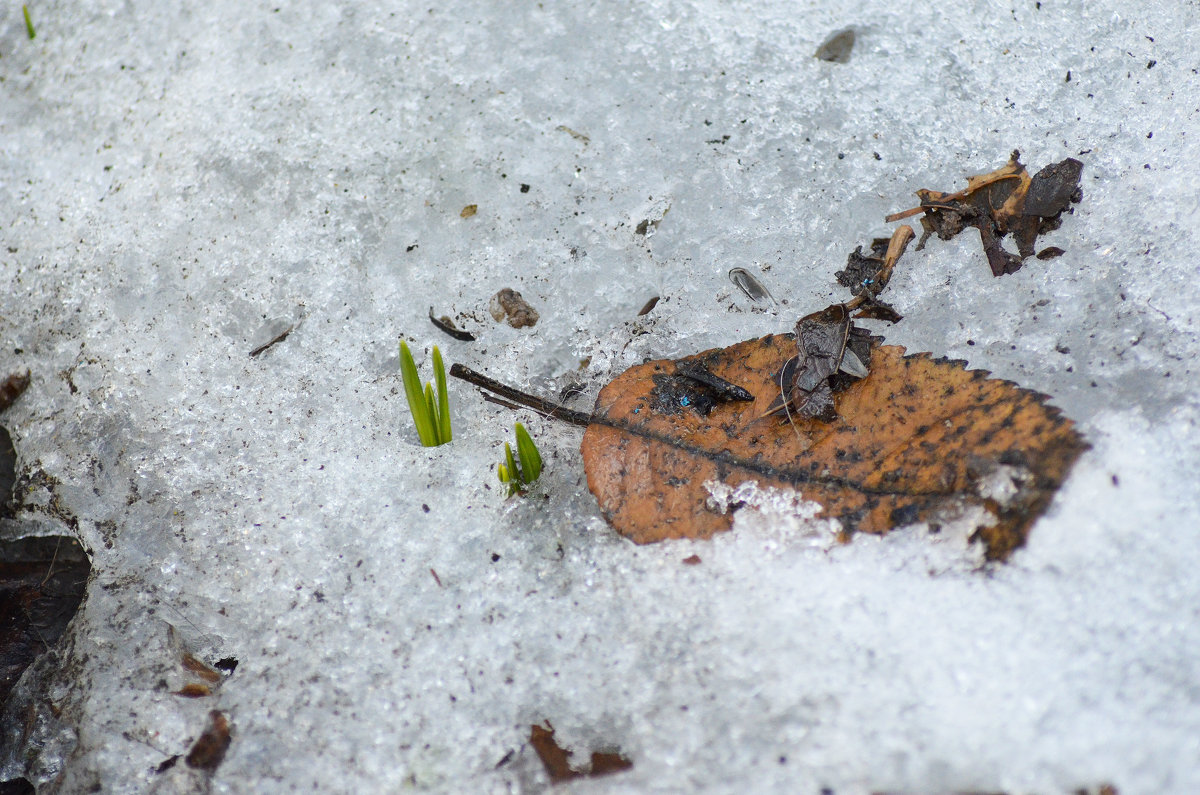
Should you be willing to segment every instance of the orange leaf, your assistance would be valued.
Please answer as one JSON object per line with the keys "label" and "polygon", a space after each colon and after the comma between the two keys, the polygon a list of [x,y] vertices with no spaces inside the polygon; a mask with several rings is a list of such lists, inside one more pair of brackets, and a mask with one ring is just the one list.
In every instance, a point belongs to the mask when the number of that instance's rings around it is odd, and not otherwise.
{"label": "orange leaf", "polygon": [[[882,534],[897,526],[950,516],[972,506],[984,506],[996,516],[996,523],[977,532],[989,559],[1004,559],[1020,545],[1085,446],[1071,421],[1046,404],[1042,395],[964,368],[963,363],[923,355],[905,356],[901,347],[873,345],[869,375],[836,392],[836,418],[830,421],[793,415],[783,420],[767,413],[780,393],[780,378],[785,362],[797,352],[793,335],[773,335],[675,360],[654,361],[630,368],[601,390],[583,440],[582,449],[589,486],[616,530],[640,544],[671,538],[705,538],[730,527],[732,516],[709,506],[709,483],[739,484],[756,480],[761,486],[794,489],[823,506],[826,516],[840,519],[846,529]],[[751,392],[753,402],[709,401],[707,415],[697,410],[688,386],[697,369]],[[698,384],[693,397],[702,398],[706,385]]]}

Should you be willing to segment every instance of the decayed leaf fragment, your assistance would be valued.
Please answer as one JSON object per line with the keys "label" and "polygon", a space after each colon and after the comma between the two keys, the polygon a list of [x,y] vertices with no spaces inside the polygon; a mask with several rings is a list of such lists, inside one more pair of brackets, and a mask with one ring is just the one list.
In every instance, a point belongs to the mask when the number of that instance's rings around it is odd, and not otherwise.
{"label": "decayed leaf fragment", "polygon": [[[869,377],[850,381],[836,396],[836,416],[830,421],[795,413],[784,422],[772,414],[784,368],[797,349],[794,335],[773,335],[675,360],[652,361],[626,370],[600,392],[582,443],[587,480],[606,517],[618,531],[640,544],[681,537],[704,538],[730,527],[731,516],[709,506],[706,481],[722,482],[732,487],[753,480],[766,487],[795,489],[824,507],[824,516],[840,519],[846,530],[879,533],[919,521],[942,521],[975,506],[985,506],[997,519],[977,532],[989,559],[1003,559],[1024,543],[1032,523],[1044,510],[1085,445],[1070,421],[1044,402],[1045,396],[964,368],[964,363],[922,355],[905,356],[903,348],[870,342]],[[678,373],[701,370],[752,393],[754,401],[720,401],[699,412]],[[662,410],[665,398],[677,402],[677,411]]]}
{"label": "decayed leaf fragment", "polygon": [[597,777],[623,771],[633,767],[633,762],[618,751],[592,751],[590,765],[581,768],[573,767],[570,763],[572,752],[560,746],[554,738],[555,730],[547,719],[545,728],[536,724],[531,725],[530,743],[542,762],[553,784],[581,777]]}
{"label": "decayed leaf fragment", "polygon": [[[990,173],[969,177],[967,189],[952,193],[923,189],[916,192],[921,204],[917,207],[887,216],[886,220],[891,223],[923,212],[921,222],[925,232],[917,247],[921,249],[929,236],[936,233],[941,240],[950,240],[969,225],[978,229],[983,247],[994,276],[1015,273],[1029,256],[1033,255],[1038,235],[1059,228],[1062,213],[1083,197],[1079,184],[1083,164],[1071,157],[1045,167],[1031,178],[1019,159],[1019,152],[1014,151],[1006,165]],[[1017,244],[1019,254],[1015,255],[1002,248],[1001,240],[1011,232]]]}
{"label": "decayed leaf fragment", "polygon": [[780,371],[778,379],[779,390],[766,413],[786,416],[789,420],[793,416],[831,421],[838,415],[834,405],[834,391],[847,384],[834,382],[834,376],[842,372],[854,378],[865,378],[869,373],[871,337],[867,332],[852,323],[846,305],[836,304],[800,319],[795,328],[798,353],[786,362]]}

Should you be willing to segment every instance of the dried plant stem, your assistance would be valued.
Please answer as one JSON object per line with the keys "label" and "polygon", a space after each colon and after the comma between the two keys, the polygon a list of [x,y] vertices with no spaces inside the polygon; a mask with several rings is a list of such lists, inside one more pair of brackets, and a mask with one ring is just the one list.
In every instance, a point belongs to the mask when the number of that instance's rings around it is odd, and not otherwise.
{"label": "dried plant stem", "polygon": [[562,405],[510,387],[462,365],[455,362],[450,369],[450,375],[465,381],[514,403],[534,410],[546,416],[586,428],[593,420],[591,414],[575,411]]}

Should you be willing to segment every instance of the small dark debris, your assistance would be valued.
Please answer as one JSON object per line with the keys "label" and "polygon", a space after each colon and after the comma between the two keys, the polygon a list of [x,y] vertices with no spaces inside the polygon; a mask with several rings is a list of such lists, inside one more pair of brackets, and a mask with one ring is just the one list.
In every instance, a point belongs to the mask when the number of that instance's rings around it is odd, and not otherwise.
{"label": "small dark debris", "polygon": [[520,293],[510,288],[504,288],[495,294],[490,301],[489,310],[494,319],[498,322],[506,322],[511,326],[518,329],[523,327],[536,325],[539,319],[538,312],[524,299]]}
{"label": "small dark debris", "polygon": [[651,391],[651,408],[658,413],[668,415],[679,414],[685,409],[690,409],[702,416],[707,416],[716,405],[717,401],[709,394],[707,388],[700,382],[677,375],[664,374],[652,375],[654,386]]}
{"label": "small dark debris", "polygon": [[185,758],[186,764],[190,767],[211,772],[221,764],[231,743],[231,728],[227,718],[222,712],[214,710],[209,713],[209,725],[197,740]]}
{"label": "small dark debris", "polygon": [[707,387],[718,402],[748,402],[754,400],[754,396],[745,389],[711,373],[702,362],[679,362],[676,367],[676,374],[683,377],[697,382]]}
{"label": "small dark debris", "polygon": [[294,330],[295,326],[291,325],[278,334],[273,338],[267,342],[255,348],[249,352],[249,356],[253,358],[258,356],[273,346],[285,340],[290,334]]}
{"label": "small dark debris", "polygon": [[843,64],[849,62],[855,42],[856,36],[853,28],[845,28],[830,35],[818,48],[815,53],[816,58],[823,61]]}
{"label": "small dark debris", "polygon": [[843,270],[835,271],[835,277],[839,284],[850,289],[851,293],[856,296],[865,291],[869,292],[884,262],[884,258],[890,242],[888,238],[877,238],[871,241],[870,254],[863,254],[863,246],[858,246],[848,257],[846,266]]}
{"label": "small dark debris", "polygon": [[219,660],[214,663],[214,667],[225,672],[228,675],[232,675],[238,666],[239,662],[235,657],[227,657]]}
{"label": "small dark debris", "polygon": [[654,383],[650,397],[652,410],[662,414],[678,414],[687,408],[702,416],[706,416],[720,403],[753,401],[755,397],[743,388],[709,372],[703,362],[680,360],[673,374],[655,374],[651,377]]}
{"label": "small dark debris", "polygon": [[30,383],[30,373],[28,369],[24,374],[11,374],[0,383],[0,411],[4,411],[12,405],[28,387]]}
{"label": "small dark debris", "polygon": [[406,247],[406,253],[411,253],[411,252],[419,247],[418,244],[411,244]]}
{"label": "small dark debris", "polygon": [[186,698],[198,698],[211,696],[213,694],[211,689],[207,685],[195,683],[190,683],[185,685],[179,690],[172,694]]}
{"label": "small dark debris", "polygon": [[638,316],[645,316],[655,308],[660,299],[660,296],[654,296],[648,300],[638,312]]}
{"label": "small dark debris", "polygon": [[715,145],[722,145],[728,142],[731,136],[726,134],[717,139],[711,139],[706,141],[706,144]]}
{"label": "small dark debris", "polygon": [[476,215],[478,208],[478,204],[471,204],[464,206],[460,212],[460,218],[466,219]]}
{"label": "small dark debris", "polygon": [[522,183],[519,189],[521,193],[528,193],[531,186],[528,184]]}
{"label": "small dark debris", "polygon": [[476,339],[473,334],[464,330],[458,329],[452,319],[448,316],[435,317],[432,305],[429,309],[429,319],[434,326],[454,339],[462,341],[473,341]]}
{"label": "small dark debris", "polygon": [[497,562],[501,559],[501,555],[497,553],[492,553],[491,558],[491,562],[493,563]]}
{"label": "small dark debris", "polygon": [[586,385],[583,381],[576,378],[573,378],[561,388],[559,395],[560,402],[567,402],[584,393]]}
{"label": "small dark debris", "polygon": [[1059,257],[1065,253],[1063,249],[1055,246],[1051,246],[1043,249],[1036,254],[1037,259],[1042,260],[1047,260]]}
{"label": "small dark debris", "polygon": [[647,234],[649,227],[650,223],[649,219],[644,219],[638,223],[635,229],[635,234],[643,236]]}
{"label": "small dark debris", "polygon": [[180,759],[180,755],[172,755],[159,764],[155,769],[155,774],[161,774],[173,768]]}
{"label": "small dark debris", "polygon": [[0,426],[0,516],[11,515],[13,510],[13,490],[16,480],[16,473],[17,455],[10,435],[6,427]]}
{"label": "small dark debris", "polygon": [[701,558],[697,555],[693,554],[682,560],[683,564],[691,566],[698,565],[702,562]]}
{"label": "small dark debris", "polygon": [[428,505],[423,503],[421,507],[424,513],[429,513],[431,509],[430,509]]}
{"label": "small dark debris", "polygon": [[431,567],[429,570],[438,587],[443,587],[443,584],[439,576],[436,571]]}

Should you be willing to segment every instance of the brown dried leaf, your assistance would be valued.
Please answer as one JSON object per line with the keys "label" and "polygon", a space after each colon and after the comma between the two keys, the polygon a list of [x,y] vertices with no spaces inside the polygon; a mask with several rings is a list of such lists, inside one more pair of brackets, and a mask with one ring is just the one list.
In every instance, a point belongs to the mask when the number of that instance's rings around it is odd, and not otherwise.
{"label": "brown dried leaf", "polygon": [[[654,361],[628,369],[602,390],[581,444],[588,481],[604,513],[616,529],[639,544],[684,537],[703,538],[730,527],[731,516],[708,506],[708,480],[734,486],[753,479],[762,486],[795,489],[824,506],[826,516],[840,519],[846,529],[883,534],[894,527],[954,514],[970,506],[985,505],[996,517],[996,524],[978,531],[989,559],[1003,559],[1024,543],[1033,521],[1041,514],[1085,445],[1070,421],[1044,402],[1043,396],[955,362],[922,354],[905,357],[903,348],[870,342],[868,378],[850,380],[834,399],[837,416],[828,422],[795,414],[787,422],[769,414],[779,395],[784,366],[798,349],[793,335],[773,335],[680,359]],[[681,371],[703,371],[753,393],[753,402],[722,401],[698,407],[701,390],[687,390],[694,381],[677,375]]]}
{"label": "brown dried leaf", "polygon": [[221,681],[221,674],[190,653],[184,652],[181,658],[181,663],[184,669],[194,674],[205,682],[212,684],[217,683]]}
{"label": "brown dried leaf", "polygon": [[185,685],[179,690],[172,694],[187,698],[197,698],[212,696],[212,690],[208,685],[194,683],[190,683]]}
{"label": "brown dried leaf", "polygon": [[185,758],[186,765],[193,768],[212,772],[221,764],[231,743],[231,728],[227,717],[220,711],[214,710],[209,712],[209,725],[196,741]]}
{"label": "brown dried leaf", "polygon": [[631,769],[634,763],[618,751],[592,751],[590,765],[582,768],[572,767],[570,763],[572,752],[561,747],[554,738],[555,731],[550,723],[546,720],[546,728],[535,724],[531,726],[530,742],[543,764],[552,782],[555,783],[585,776],[596,777]]}
{"label": "brown dried leaf", "polygon": [[[978,229],[983,247],[994,276],[1015,273],[1027,258],[1033,255],[1038,235],[1057,228],[1061,222],[1061,214],[1083,197],[1079,184],[1083,164],[1072,157],[1045,167],[1031,178],[1019,159],[1019,152],[1014,151],[1005,166],[987,174],[968,177],[968,188],[951,194],[927,189],[918,190],[919,207],[888,216],[886,220],[892,222],[921,213],[924,232],[918,248],[934,233],[943,241],[953,238],[969,225]],[[1000,240],[1012,233],[1019,253],[1015,255],[1003,249]]]}

